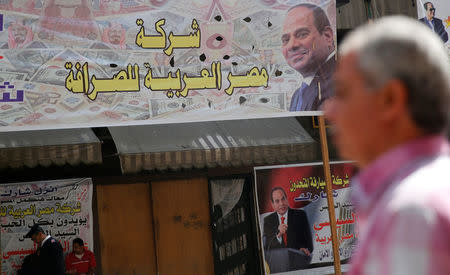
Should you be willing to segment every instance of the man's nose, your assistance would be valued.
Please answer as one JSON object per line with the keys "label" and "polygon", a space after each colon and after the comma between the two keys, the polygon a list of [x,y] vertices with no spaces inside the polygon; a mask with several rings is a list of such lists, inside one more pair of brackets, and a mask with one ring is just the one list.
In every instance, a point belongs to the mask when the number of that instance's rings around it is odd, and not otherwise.
{"label": "man's nose", "polygon": [[288,51],[293,51],[297,50],[300,46],[301,45],[301,41],[297,40],[299,39],[291,38],[293,39],[290,39],[286,47],[287,47]]}

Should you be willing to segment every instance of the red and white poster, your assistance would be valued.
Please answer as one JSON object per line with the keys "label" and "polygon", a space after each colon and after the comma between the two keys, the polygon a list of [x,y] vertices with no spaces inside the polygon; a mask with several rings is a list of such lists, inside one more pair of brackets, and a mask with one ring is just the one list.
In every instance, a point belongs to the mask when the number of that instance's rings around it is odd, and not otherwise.
{"label": "red and white poster", "polygon": [[38,224],[44,230],[46,235],[50,235],[60,242],[63,248],[64,254],[71,252],[73,239],[80,238],[84,241],[87,248],[92,251],[94,247],[93,238],[93,225],[92,202],[93,184],[90,178],[74,179],[30,182],[5,184],[0,185],[0,208],[1,244],[1,275],[8,275],[17,274],[17,270],[21,267],[25,257],[36,252],[37,246],[31,239],[24,237],[34,224]]}
{"label": "red and white poster", "polygon": [[[303,164],[284,166],[255,167],[255,175],[261,243],[264,253],[265,274],[283,273],[288,274],[312,274],[320,269],[326,272],[333,270],[333,256],[326,190],[326,184],[321,163],[307,163]],[[351,200],[351,188],[350,181],[355,169],[351,163],[341,162],[331,164],[331,171],[335,213],[336,217],[340,259],[344,261],[350,258],[355,247],[357,239],[357,232],[355,225],[357,220]]]}

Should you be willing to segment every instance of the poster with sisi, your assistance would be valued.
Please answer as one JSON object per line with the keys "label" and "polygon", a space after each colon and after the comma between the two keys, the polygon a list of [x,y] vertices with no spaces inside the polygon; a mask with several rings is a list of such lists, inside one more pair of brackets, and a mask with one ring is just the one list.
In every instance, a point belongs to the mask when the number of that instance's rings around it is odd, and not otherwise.
{"label": "poster with sisi", "polygon": [[37,246],[30,238],[24,237],[34,224],[38,224],[44,230],[46,235],[50,235],[60,242],[65,255],[72,251],[72,241],[76,238],[81,238],[88,249],[92,251],[94,247],[93,238],[93,227],[92,200],[93,186],[91,178],[73,179],[31,182],[4,184],[0,185],[0,215],[1,237],[1,275],[8,275],[16,274],[26,256],[36,252]]}
{"label": "poster with sisi", "polygon": [[0,16],[3,20],[0,35],[0,95],[0,131],[134,125],[313,115],[321,115],[323,103],[335,93],[332,81],[336,60],[336,0],[257,0],[245,1],[225,0],[153,0],[147,1],[125,0],[16,0],[0,1]]}
{"label": "poster with sisi", "polygon": [[[333,272],[333,260],[332,242],[325,181],[322,163],[307,163],[303,164],[262,167],[254,168],[260,231],[260,241],[263,248],[263,254],[265,274],[319,274],[316,272]],[[357,220],[351,200],[351,188],[350,181],[355,169],[351,163],[345,162],[333,162],[330,164],[332,181],[332,189],[336,219],[340,259],[345,262],[350,258],[355,247],[358,236],[356,225]]]}
{"label": "poster with sisi", "polygon": [[445,44],[447,48],[450,57],[450,42],[449,38],[450,34],[450,1],[446,0],[417,0],[418,15],[418,19],[435,32],[442,40]]}

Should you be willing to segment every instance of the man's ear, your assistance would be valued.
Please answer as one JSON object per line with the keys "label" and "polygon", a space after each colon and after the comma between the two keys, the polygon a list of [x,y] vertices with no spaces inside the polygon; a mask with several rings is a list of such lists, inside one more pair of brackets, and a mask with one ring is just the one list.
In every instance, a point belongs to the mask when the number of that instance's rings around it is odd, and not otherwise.
{"label": "man's ear", "polygon": [[321,35],[325,38],[330,49],[334,50],[334,34],[332,28],[330,26],[326,26],[322,31]]}
{"label": "man's ear", "polygon": [[377,99],[377,103],[380,110],[381,118],[385,120],[390,120],[395,119],[401,113],[407,113],[408,107],[408,93],[406,85],[401,80],[395,79],[390,79],[379,92],[380,93]]}

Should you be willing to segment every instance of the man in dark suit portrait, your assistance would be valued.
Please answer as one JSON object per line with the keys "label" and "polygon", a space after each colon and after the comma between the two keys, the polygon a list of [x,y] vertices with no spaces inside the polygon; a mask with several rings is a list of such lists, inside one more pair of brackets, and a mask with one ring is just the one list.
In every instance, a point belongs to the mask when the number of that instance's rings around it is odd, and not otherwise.
{"label": "man in dark suit portrait", "polygon": [[30,238],[39,246],[35,254],[34,264],[34,268],[37,269],[33,274],[42,275],[64,275],[65,271],[64,258],[62,246],[59,242],[49,235],[46,235],[43,230],[39,225],[35,224],[25,236],[26,238]]}
{"label": "man in dark suit portrait", "polygon": [[266,217],[264,219],[264,226],[265,250],[269,250],[279,248],[290,248],[301,251],[307,256],[311,256],[313,249],[312,238],[309,223],[306,214],[303,210],[289,208],[286,194],[283,188],[279,187],[274,187],[271,192],[271,202],[274,212]]}
{"label": "man in dark suit portrait", "polygon": [[319,110],[323,102],[334,94],[334,90],[332,78],[335,67],[335,55],[334,34],[327,16],[322,8],[312,4],[305,3],[294,6],[289,9],[284,22],[282,33],[282,52],[288,64],[303,76],[303,83],[295,92],[291,100],[289,111],[314,111]]}
{"label": "man in dark suit portrait", "polygon": [[440,36],[444,43],[448,41],[448,34],[446,31],[441,19],[436,18],[435,16],[435,12],[436,10],[434,6],[431,2],[427,2],[424,4],[424,8],[426,12],[426,16],[420,19],[420,20]]}

